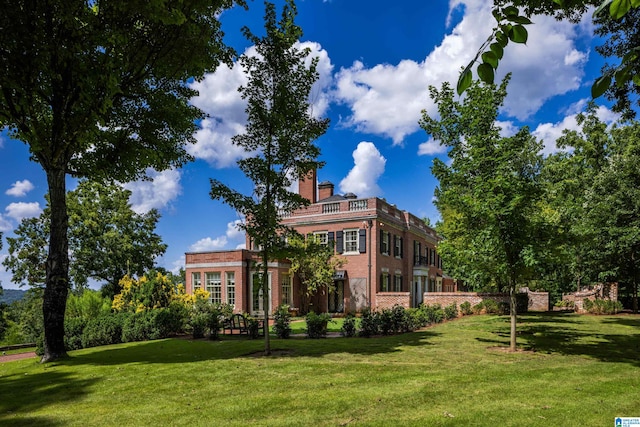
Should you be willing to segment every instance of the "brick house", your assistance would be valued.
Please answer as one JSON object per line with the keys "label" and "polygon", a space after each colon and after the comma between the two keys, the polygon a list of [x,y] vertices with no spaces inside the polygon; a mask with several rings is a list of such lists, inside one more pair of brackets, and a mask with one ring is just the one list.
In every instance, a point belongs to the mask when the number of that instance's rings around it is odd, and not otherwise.
{"label": "brick house", "polygon": [[[334,292],[321,291],[312,299],[313,309],[322,312],[339,313],[360,311],[366,307],[382,308],[400,304],[406,307],[414,307],[423,302],[424,294],[431,292],[452,292],[457,290],[453,280],[443,277],[442,262],[435,250],[439,238],[436,233],[419,218],[377,197],[361,198],[349,193],[344,195],[334,194],[334,185],[326,181],[316,185],[316,175],[313,171],[308,178],[299,182],[299,194],[311,201],[310,205],[282,218],[282,222],[304,235],[314,234],[323,242],[333,245],[336,253],[347,260],[343,268],[334,274]],[[259,260],[259,253],[247,238],[246,249],[195,253],[186,253],[186,288],[189,293],[199,287],[209,291],[212,301],[231,303],[237,312],[246,312],[256,315],[262,314],[262,294],[254,290],[255,274],[252,265]],[[283,260],[269,264],[269,287],[271,308],[283,303],[299,308],[301,300],[299,283],[289,272],[290,263]]]}

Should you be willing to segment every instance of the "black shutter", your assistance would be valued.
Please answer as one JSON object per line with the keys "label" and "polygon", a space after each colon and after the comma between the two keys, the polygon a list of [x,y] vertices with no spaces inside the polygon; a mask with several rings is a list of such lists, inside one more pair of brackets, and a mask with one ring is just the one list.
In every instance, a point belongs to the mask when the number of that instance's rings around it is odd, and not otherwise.
{"label": "black shutter", "polygon": [[336,234],[336,249],[337,253],[341,254],[344,252],[343,237],[343,231],[337,231]]}
{"label": "black shutter", "polygon": [[397,248],[397,241],[398,237],[395,235],[394,234],[393,243],[393,255],[395,256],[399,256],[399,254]]}
{"label": "black shutter", "polygon": [[333,248],[334,244],[334,232],[328,232],[327,234],[327,238],[328,246],[332,248]]}
{"label": "black shutter", "polygon": [[358,244],[360,253],[366,253],[366,229],[359,229],[359,240]]}
{"label": "black shutter", "polygon": [[379,244],[380,249],[380,253],[382,254],[386,253],[384,251],[383,245],[384,241],[384,232],[382,229],[380,232],[380,246]]}
{"label": "black shutter", "polygon": [[400,249],[399,247],[400,251],[400,258],[403,258],[403,253],[404,247],[403,242],[403,238],[399,238],[400,244]]}

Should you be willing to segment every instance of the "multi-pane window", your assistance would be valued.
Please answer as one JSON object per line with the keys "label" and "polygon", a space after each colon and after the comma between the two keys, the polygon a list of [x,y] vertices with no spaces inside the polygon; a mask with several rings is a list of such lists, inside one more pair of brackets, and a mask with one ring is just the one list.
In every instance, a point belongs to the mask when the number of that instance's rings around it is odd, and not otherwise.
{"label": "multi-pane window", "polygon": [[394,284],[393,291],[396,292],[401,292],[402,290],[402,276],[403,275],[395,273],[397,274],[394,277]]}
{"label": "multi-pane window", "polygon": [[403,239],[399,236],[394,236],[394,256],[398,258],[402,258],[403,254],[402,247]]}
{"label": "multi-pane window", "polygon": [[389,273],[384,272],[386,273],[382,273],[381,278],[380,291],[383,292],[390,292],[390,277]]}
{"label": "multi-pane window", "polygon": [[229,305],[235,306],[235,272],[226,272],[226,300]]}
{"label": "multi-pane window", "polygon": [[195,292],[195,290],[200,289],[202,285],[201,280],[201,273],[199,272],[196,272],[192,273],[192,291]]}
{"label": "multi-pane window", "polygon": [[215,303],[222,303],[222,293],[221,276],[220,272],[214,272],[212,273],[206,273],[206,289],[209,293],[209,298],[210,302]]}
{"label": "multi-pane window", "polygon": [[358,230],[344,230],[344,252],[358,252]]}
{"label": "multi-pane window", "polygon": [[291,280],[290,275],[284,273],[281,277],[281,300],[282,304],[291,305],[292,301]]}
{"label": "multi-pane window", "polygon": [[315,238],[317,243],[321,244],[326,246],[328,243],[328,232],[324,231],[326,232],[315,232],[314,235]]}
{"label": "multi-pane window", "polygon": [[390,233],[385,231],[381,231],[381,238],[380,249],[382,254],[385,255],[389,255],[390,249]]}

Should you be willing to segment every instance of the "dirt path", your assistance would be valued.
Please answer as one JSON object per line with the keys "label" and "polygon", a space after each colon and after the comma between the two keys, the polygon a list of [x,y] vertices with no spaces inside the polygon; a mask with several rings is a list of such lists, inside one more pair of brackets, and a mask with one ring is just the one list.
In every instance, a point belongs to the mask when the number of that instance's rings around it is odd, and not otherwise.
{"label": "dirt path", "polygon": [[34,352],[28,352],[26,353],[20,353],[8,355],[0,355],[0,363],[13,361],[36,357],[36,353]]}

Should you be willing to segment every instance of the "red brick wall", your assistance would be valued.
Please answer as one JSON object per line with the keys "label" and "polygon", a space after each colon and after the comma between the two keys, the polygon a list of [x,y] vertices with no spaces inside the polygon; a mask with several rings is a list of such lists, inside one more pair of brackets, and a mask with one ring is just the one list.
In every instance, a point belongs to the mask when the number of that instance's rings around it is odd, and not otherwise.
{"label": "red brick wall", "polygon": [[386,293],[378,293],[376,296],[376,303],[375,308],[378,309],[391,308],[395,305],[400,305],[407,309],[410,308],[410,292],[398,292],[396,293],[390,292]]}
{"label": "red brick wall", "polygon": [[458,292],[454,293],[442,292],[430,292],[424,294],[424,298],[423,303],[426,305],[439,304],[444,307],[450,305],[455,302],[459,308],[463,302],[468,301],[473,306],[485,300],[493,300],[497,302],[504,302],[509,303],[509,295],[501,293],[488,293],[466,292]]}

